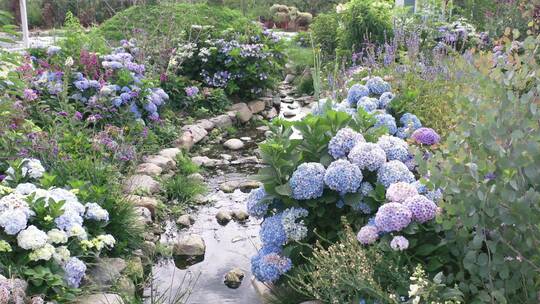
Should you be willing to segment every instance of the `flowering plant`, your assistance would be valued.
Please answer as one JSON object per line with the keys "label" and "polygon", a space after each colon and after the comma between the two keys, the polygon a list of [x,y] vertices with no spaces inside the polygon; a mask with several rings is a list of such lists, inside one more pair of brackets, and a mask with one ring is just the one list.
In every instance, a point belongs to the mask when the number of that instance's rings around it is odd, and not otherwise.
{"label": "flowering plant", "polygon": [[[349,89],[347,99],[339,104],[324,100],[315,105],[313,114],[298,122],[276,121],[273,126],[273,136],[260,145],[263,159],[268,166],[260,170],[259,177],[265,186],[252,192],[247,201],[248,212],[255,217],[264,218],[260,234],[263,246],[259,253],[252,261],[253,272],[258,279],[264,281],[275,281],[291,267],[291,259],[299,260],[300,252],[308,250],[303,243],[311,244],[321,238],[335,242],[339,233],[341,216],[345,216],[354,227],[359,228],[358,239],[364,245],[374,244],[379,239],[383,240],[379,245],[399,252],[421,245],[414,235],[422,230],[424,239],[431,237],[433,220],[440,211],[436,204],[441,200],[440,190],[430,190],[427,186],[427,179],[417,174],[413,147],[406,140],[421,128],[421,123],[415,115],[408,113],[397,120],[385,111],[392,97],[390,84],[378,77],[374,77]],[[422,148],[436,143],[436,133],[431,129],[431,136],[417,136]],[[292,138],[292,126],[299,131],[301,139]],[[363,107],[368,103],[375,105],[369,108]]]}
{"label": "flowering plant", "polygon": [[[45,170],[38,159],[25,159],[15,162],[7,171],[8,175],[0,186],[0,267],[1,273],[13,272],[15,276],[27,279],[33,292],[47,294],[53,299],[60,299],[71,292],[65,288],[79,288],[87,267],[84,261],[89,256],[98,256],[102,252],[112,248],[117,243],[113,235],[102,233],[109,220],[109,212],[96,203],[92,202],[82,203],[77,196],[77,189],[68,190],[63,188],[53,187],[47,189],[41,188],[40,179],[44,178]],[[50,274],[44,285],[37,278],[45,272]]]}
{"label": "flowering plant", "polygon": [[238,32],[226,31],[220,34],[219,38],[214,38],[210,32],[204,32],[195,40],[179,44],[169,62],[168,70],[177,74],[189,77],[190,79],[200,81],[203,85],[214,88],[222,88],[230,95],[253,96],[260,95],[265,89],[273,87],[280,73],[280,68],[283,64],[284,60],[279,39],[273,35],[270,31],[255,29],[242,34]]}

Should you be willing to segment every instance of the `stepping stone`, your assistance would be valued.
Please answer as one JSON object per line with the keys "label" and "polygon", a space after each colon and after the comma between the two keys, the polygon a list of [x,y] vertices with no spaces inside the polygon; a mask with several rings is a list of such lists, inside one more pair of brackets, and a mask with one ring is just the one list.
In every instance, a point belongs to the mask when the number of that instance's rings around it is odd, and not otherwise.
{"label": "stepping stone", "polygon": [[163,170],[162,167],[159,166],[154,163],[143,163],[139,165],[138,165],[135,172],[139,174],[142,174],[152,176],[160,176]]}
{"label": "stepping stone", "polygon": [[186,214],[181,216],[176,220],[176,224],[181,227],[186,228],[187,228],[194,224],[195,223],[195,219],[193,216],[189,215]]}
{"label": "stepping stone", "polygon": [[244,143],[241,140],[237,139],[233,138],[235,139],[230,139],[226,141],[223,145],[227,148],[231,150],[239,150],[243,148],[244,147]]}
{"label": "stepping stone", "polygon": [[242,210],[234,210],[232,213],[232,218],[236,221],[242,223],[248,220],[249,218],[249,217],[248,213]]}
{"label": "stepping stone", "polygon": [[168,148],[160,151],[158,154],[164,157],[172,159],[176,159],[177,155],[181,153],[181,150],[177,148]]}
{"label": "stepping stone", "polygon": [[215,215],[216,219],[219,224],[224,226],[228,224],[232,219],[231,212],[222,210]]}
{"label": "stepping stone", "polygon": [[173,247],[173,255],[178,256],[201,256],[205,254],[206,247],[205,243],[203,239],[200,235],[192,234],[177,240]]}
{"label": "stepping stone", "polygon": [[176,163],[173,159],[159,155],[149,155],[151,156],[142,157],[145,162],[154,164],[160,167],[165,171],[168,171],[173,169],[176,167]]}
{"label": "stepping stone", "polygon": [[242,270],[238,268],[234,268],[226,274],[224,280],[224,284],[228,287],[232,289],[237,289],[241,284],[245,275],[243,271]]}
{"label": "stepping stone", "polygon": [[160,184],[151,177],[147,175],[133,175],[126,179],[123,184],[123,188],[124,192],[131,194],[144,193],[153,194],[159,192],[161,188]]}
{"label": "stepping stone", "polygon": [[262,112],[265,109],[266,105],[264,101],[258,100],[257,101],[253,101],[248,103],[248,106],[252,113],[254,114]]}

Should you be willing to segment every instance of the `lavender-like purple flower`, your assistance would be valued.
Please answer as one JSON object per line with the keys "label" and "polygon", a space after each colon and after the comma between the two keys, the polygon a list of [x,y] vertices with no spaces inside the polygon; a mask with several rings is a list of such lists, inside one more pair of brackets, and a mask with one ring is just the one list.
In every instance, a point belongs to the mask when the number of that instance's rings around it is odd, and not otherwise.
{"label": "lavender-like purple flower", "polygon": [[24,92],[24,99],[28,101],[33,101],[37,99],[38,97],[37,93],[34,90],[30,89],[25,89]]}
{"label": "lavender-like purple flower", "polygon": [[186,95],[189,97],[192,97],[198,94],[199,92],[199,91],[198,87],[194,86],[189,87],[185,88]]}

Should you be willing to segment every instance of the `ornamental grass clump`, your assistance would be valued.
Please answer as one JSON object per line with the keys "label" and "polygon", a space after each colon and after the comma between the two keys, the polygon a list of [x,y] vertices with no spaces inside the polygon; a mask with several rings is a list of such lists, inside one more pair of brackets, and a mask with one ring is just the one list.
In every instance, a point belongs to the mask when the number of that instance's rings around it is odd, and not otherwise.
{"label": "ornamental grass clump", "polygon": [[[334,242],[341,230],[340,218],[344,216],[358,231],[358,242],[401,252],[407,252],[419,245],[418,239],[422,238],[421,231],[432,229],[433,220],[440,211],[436,204],[440,201],[439,192],[430,188],[429,180],[416,172],[415,151],[430,149],[425,145],[415,146],[416,142],[410,139],[408,133],[402,138],[394,136],[398,127],[415,131],[423,125],[416,116],[409,113],[398,119],[377,106],[382,94],[390,98],[390,85],[381,78],[369,78],[365,85],[352,85],[347,100],[338,104],[325,100],[318,103],[315,113],[298,122],[275,121],[272,127],[273,135],[260,145],[263,159],[267,165],[258,175],[264,186],[251,192],[247,201],[248,211],[252,216],[263,219],[260,235],[263,245],[261,251],[253,260],[254,273],[258,280],[276,282],[281,276],[269,276],[258,271],[265,255],[269,252],[289,261],[291,266],[279,268],[283,270],[281,274],[303,262],[313,249],[312,245],[321,240]],[[359,105],[372,101],[374,106],[370,114]],[[300,132],[302,139],[290,139],[293,126]],[[296,215],[287,218],[292,212]],[[295,229],[287,230],[292,225]]]}

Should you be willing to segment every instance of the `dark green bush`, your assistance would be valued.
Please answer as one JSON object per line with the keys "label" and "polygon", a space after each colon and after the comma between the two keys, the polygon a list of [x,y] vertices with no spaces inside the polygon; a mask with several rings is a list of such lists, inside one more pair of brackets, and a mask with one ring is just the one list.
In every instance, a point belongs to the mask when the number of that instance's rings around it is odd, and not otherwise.
{"label": "dark green bush", "polygon": [[315,18],[310,28],[312,32],[315,45],[319,47],[325,56],[333,56],[338,45],[337,35],[338,31],[338,15],[335,13],[328,13],[319,15]]}

